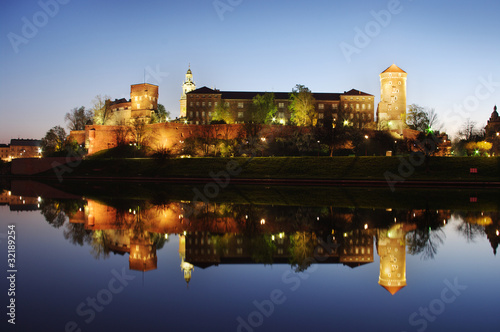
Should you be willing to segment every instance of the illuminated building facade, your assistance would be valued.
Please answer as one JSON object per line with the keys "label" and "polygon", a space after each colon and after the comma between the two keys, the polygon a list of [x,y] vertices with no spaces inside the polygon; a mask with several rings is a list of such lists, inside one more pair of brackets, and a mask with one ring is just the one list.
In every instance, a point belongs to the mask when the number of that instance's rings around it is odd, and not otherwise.
{"label": "illuminated building facade", "polygon": [[402,136],[406,121],[406,95],[407,73],[397,66],[393,64],[379,75],[380,76],[381,92],[381,99],[378,106],[377,113],[377,121],[381,129],[387,129]]}
{"label": "illuminated building facade", "polygon": [[0,144],[0,158],[5,161],[10,161],[17,158],[41,158],[42,153],[41,148],[41,140],[31,139],[11,139],[10,143],[9,145],[5,144]]}
{"label": "illuminated building facade", "polygon": [[[181,100],[181,117],[185,116],[190,124],[209,124],[216,107],[221,103],[225,103],[233,115],[236,123],[244,123],[251,120],[250,107],[255,96],[264,94],[267,92],[222,91],[205,87],[195,89],[192,72],[188,70],[183,88]],[[313,93],[315,108],[318,114],[318,122],[331,116],[334,122],[347,120],[349,124],[357,128],[363,128],[374,122],[374,96],[357,90],[353,89],[342,93]],[[289,124],[291,115],[289,108],[290,102],[290,92],[273,92],[277,109],[275,124]]]}
{"label": "illuminated building facade", "polygon": [[130,100],[123,99],[116,99],[110,103],[110,111],[111,113],[108,121],[106,121],[105,125],[129,125],[132,120],[141,120],[149,122],[152,114],[158,107],[159,86],[146,83],[141,84],[137,84],[131,85]]}
{"label": "illuminated building facade", "polygon": [[[221,103],[225,103],[231,112],[236,123],[244,123],[251,120],[250,108],[253,102],[253,98],[259,95],[263,95],[267,92],[222,91],[203,87],[187,93],[187,119],[190,123],[197,124],[209,124],[216,107]],[[359,128],[363,128],[374,122],[374,96],[354,89],[343,93],[313,93],[315,108],[318,114],[318,121],[321,122],[328,117],[331,116],[334,122],[349,120],[349,125]],[[289,109],[290,101],[290,93],[282,92],[274,92],[275,101],[277,108],[277,112],[275,122],[282,125],[290,123],[291,113]],[[342,105],[344,114],[341,117],[339,109]]]}

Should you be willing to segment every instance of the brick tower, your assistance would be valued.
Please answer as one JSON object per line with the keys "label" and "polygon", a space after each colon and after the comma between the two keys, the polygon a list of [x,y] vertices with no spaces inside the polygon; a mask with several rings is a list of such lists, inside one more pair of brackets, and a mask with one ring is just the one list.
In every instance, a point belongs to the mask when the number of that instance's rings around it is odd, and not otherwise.
{"label": "brick tower", "polygon": [[381,90],[381,99],[377,111],[377,121],[380,127],[387,128],[391,131],[401,135],[406,122],[406,89],[407,73],[394,64],[380,74]]}

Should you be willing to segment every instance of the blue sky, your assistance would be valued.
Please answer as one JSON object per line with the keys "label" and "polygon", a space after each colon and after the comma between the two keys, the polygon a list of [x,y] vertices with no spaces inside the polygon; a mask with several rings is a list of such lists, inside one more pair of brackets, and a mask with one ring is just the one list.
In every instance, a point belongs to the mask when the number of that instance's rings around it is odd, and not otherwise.
{"label": "blue sky", "polygon": [[[114,98],[129,97],[130,85],[143,82],[145,71],[148,77],[147,81],[160,87],[160,101],[174,117],[179,115],[179,100],[184,76],[190,62],[197,87],[207,86],[225,90],[290,91],[296,84],[303,84],[316,92],[342,92],[355,88],[374,95],[378,104],[380,92],[379,73],[394,62],[408,73],[408,102],[436,109],[444,129],[453,134],[468,116],[484,127],[495,104],[500,104],[500,3],[496,1],[432,1],[428,0],[352,1],[193,0],[177,1],[3,0],[0,15],[0,143],[6,143],[12,138],[40,138],[54,125],[64,125],[64,114],[76,106],[90,107],[93,96],[106,94]],[[379,24],[372,13],[390,13]],[[346,46],[356,48],[354,53],[345,55]],[[364,39],[357,36],[359,31],[368,36]],[[27,28],[34,23],[36,31]]]}

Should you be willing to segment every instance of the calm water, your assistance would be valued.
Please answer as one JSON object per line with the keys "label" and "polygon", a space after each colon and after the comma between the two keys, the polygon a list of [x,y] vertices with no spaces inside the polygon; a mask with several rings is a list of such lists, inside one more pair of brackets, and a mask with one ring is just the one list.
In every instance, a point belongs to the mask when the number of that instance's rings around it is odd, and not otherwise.
{"label": "calm water", "polygon": [[[7,277],[7,235],[9,225],[15,225],[16,237],[15,326],[7,323],[9,281],[2,277],[3,331],[136,331],[150,329],[160,331],[497,331],[499,326],[500,260],[496,252],[500,238],[500,215],[496,201],[499,192],[463,192],[460,197],[468,197],[463,203],[445,199],[457,193],[439,192],[442,203],[432,195],[428,202],[419,198],[415,204],[381,199],[385,192],[367,193],[372,203],[350,204],[337,198],[328,205],[278,204],[268,198],[270,205],[235,203],[239,199],[196,204],[181,198],[157,199],[141,194],[119,197],[97,190],[92,197],[73,188],[70,195],[63,190],[38,189],[28,197],[26,187],[14,185],[0,195],[1,273]],[[358,203],[361,198],[346,190],[343,195]],[[411,197],[412,193],[400,192],[393,197]],[[482,205],[482,197],[497,197]],[[238,188],[239,195],[247,197],[245,189]],[[308,188],[310,193],[320,189]]]}

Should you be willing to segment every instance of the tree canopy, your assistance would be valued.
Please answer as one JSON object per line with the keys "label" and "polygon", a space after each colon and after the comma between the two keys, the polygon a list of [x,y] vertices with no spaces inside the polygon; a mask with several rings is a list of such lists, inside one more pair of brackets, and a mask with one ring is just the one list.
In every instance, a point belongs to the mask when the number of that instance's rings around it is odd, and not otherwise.
{"label": "tree canopy", "polygon": [[84,130],[87,123],[93,119],[93,112],[90,110],[86,110],[84,106],[80,106],[82,107],[77,107],[73,108],[70,112],[66,113],[65,117],[65,121],[68,123],[68,127],[70,131],[77,130]]}
{"label": "tree canopy", "polygon": [[111,116],[111,112],[110,108],[111,102],[110,97],[106,95],[102,96],[103,95],[97,95],[92,101],[92,105],[91,110],[94,116],[94,124],[99,125],[104,125],[108,121]]}
{"label": "tree canopy", "polygon": [[277,105],[276,107],[274,93],[266,93],[263,95],[258,95],[254,97],[252,101],[251,112],[251,118],[253,123],[271,123],[276,114],[277,110]]}
{"label": "tree canopy", "polygon": [[290,96],[290,101],[289,108],[291,112],[291,121],[299,126],[312,126],[316,124],[318,116],[314,106],[315,100],[311,92],[306,86],[297,84],[293,90]]}
{"label": "tree canopy", "polygon": [[170,112],[166,111],[166,109],[164,105],[160,104],[159,103],[157,108],[152,115],[151,119],[151,123],[158,123],[167,122],[170,116]]}
{"label": "tree canopy", "polygon": [[217,105],[214,110],[214,112],[212,115],[212,120],[217,121],[223,121],[227,124],[232,124],[236,121],[235,120],[233,113],[230,111],[229,106],[222,99]]}
{"label": "tree canopy", "polygon": [[434,109],[427,109],[415,104],[411,104],[409,108],[406,121],[409,128],[417,131],[424,132],[435,129],[438,124],[437,114]]}
{"label": "tree canopy", "polygon": [[59,151],[63,150],[66,139],[66,133],[64,129],[60,126],[55,126],[49,130],[46,134],[44,138],[42,138],[41,145],[42,151],[44,156],[47,156]]}

